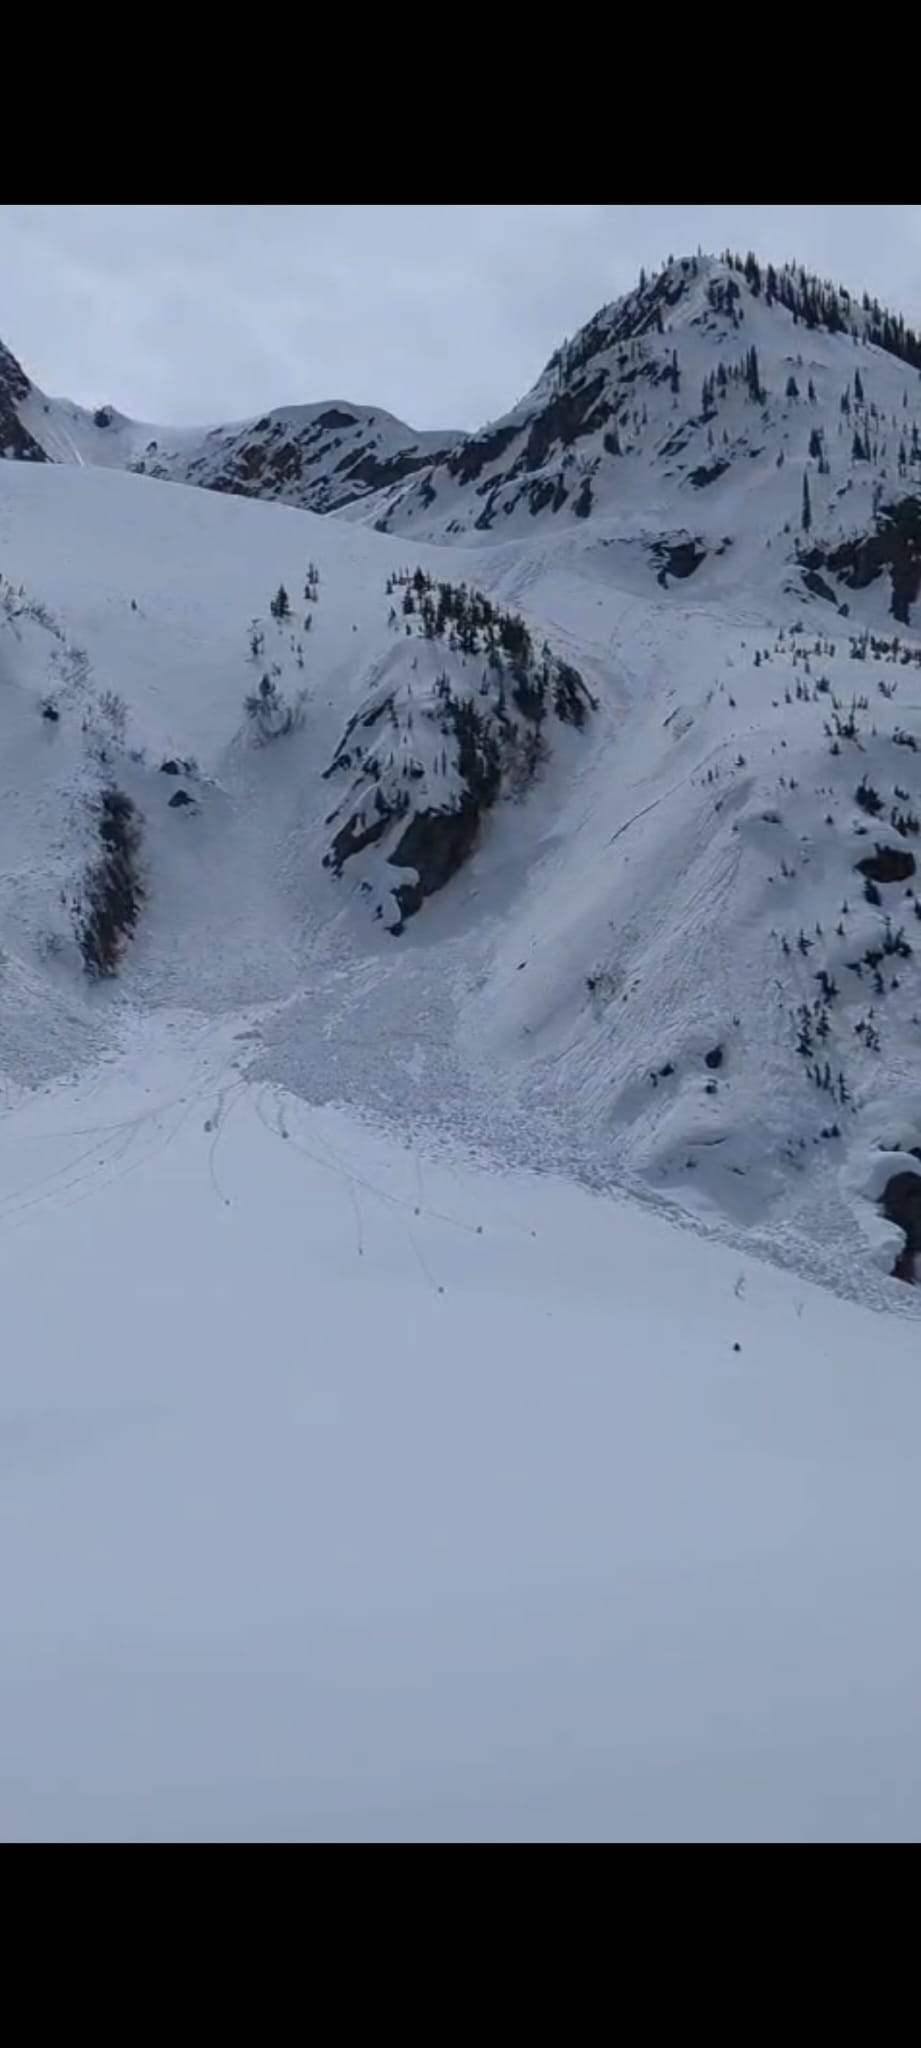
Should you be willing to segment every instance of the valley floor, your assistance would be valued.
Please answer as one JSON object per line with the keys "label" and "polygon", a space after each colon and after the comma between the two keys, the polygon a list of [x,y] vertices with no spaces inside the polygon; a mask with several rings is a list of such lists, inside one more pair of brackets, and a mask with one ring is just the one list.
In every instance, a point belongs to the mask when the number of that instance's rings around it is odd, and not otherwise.
{"label": "valley floor", "polygon": [[921,1830],[917,1604],[921,1535],[915,1452],[921,1414],[915,1319],[879,1316],[626,1201],[525,1172],[490,1170],[337,1108],[312,1106],[247,1073],[251,1029],[164,1014],[125,1024],[119,1049],[76,1081],[4,1098],[0,1178],[0,1266],[6,1340],[0,1411],[3,1535],[0,1551],[0,1836],[6,1839],[916,1838]]}

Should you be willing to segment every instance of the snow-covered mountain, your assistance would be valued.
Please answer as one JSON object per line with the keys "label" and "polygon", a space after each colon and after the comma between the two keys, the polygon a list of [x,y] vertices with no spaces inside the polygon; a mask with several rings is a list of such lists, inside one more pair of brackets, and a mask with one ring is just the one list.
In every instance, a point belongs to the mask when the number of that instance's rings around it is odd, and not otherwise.
{"label": "snow-covered mountain", "polygon": [[174,429],[136,422],[106,404],[92,411],[66,400],[49,398],[35,386],[12,354],[0,344],[0,456],[129,470],[161,480],[194,484],[221,492],[264,498],[326,513],[405,479],[415,471],[438,461],[461,436],[450,432],[416,432],[387,412],[335,401],[276,410],[244,422],[208,428]]}
{"label": "snow-covered mountain", "polygon": [[359,407],[318,408],[185,437],[45,399],[1,353],[0,619],[0,1262],[7,1343],[0,1396],[9,1538],[0,1555],[1,1834],[12,1839],[916,1838],[917,1308],[921,1225],[921,380],[917,339],[892,317],[794,273],[698,258],[671,265],[587,325],[504,421],[436,446]]}
{"label": "snow-covered mountain", "polygon": [[[403,480],[325,518],[137,475],[139,429],[50,407],[7,365],[7,399],[33,458],[0,469],[3,706],[8,792],[2,828],[7,1068],[37,1078],[105,1039],[116,1011],[84,974],[115,973],[119,1001],[258,1007],[262,1070],[312,1097],[351,1100],[497,1146],[504,1156],[621,1186],[835,1281],[873,1288],[872,1264],[910,1276],[917,1243],[919,835],[921,723],[921,384],[916,337],[890,317],[792,273],[697,258],[671,265],[587,325],[509,416]],[[202,455],[194,436],[182,455],[187,478]]]}
{"label": "snow-covered mountain", "polygon": [[[462,442],[431,468],[388,492],[376,513],[382,527],[422,538],[501,542],[511,536],[614,516],[625,524],[686,527],[713,543],[730,530],[734,539],[767,537],[788,523],[798,530],[802,512],[789,476],[771,474],[791,456],[796,483],[811,460],[812,516],[817,525],[844,515],[849,529],[874,505],[874,487],[921,483],[921,445],[918,434],[921,339],[873,302],[860,303],[795,271],[690,257],[674,264],[600,312],[552,357],[534,388],[512,411]],[[864,392],[865,349],[879,373]],[[724,526],[727,505],[739,531]]]}

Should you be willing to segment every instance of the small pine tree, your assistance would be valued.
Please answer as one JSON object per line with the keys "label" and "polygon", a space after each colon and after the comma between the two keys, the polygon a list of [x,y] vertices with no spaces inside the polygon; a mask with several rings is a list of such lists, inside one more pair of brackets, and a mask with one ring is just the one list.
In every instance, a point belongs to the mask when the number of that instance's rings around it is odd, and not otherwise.
{"label": "small pine tree", "polygon": [[278,589],[271,602],[270,608],[273,616],[279,623],[290,617],[291,613],[290,599],[284,585],[280,584]]}
{"label": "small pine tree", "polygon": [[756,403],[763,403],[765,395],[760,378],[760,372],[756,348],[753,344],[747,354],[745,364],[745,373],[749,394]]}
{"label": "small pine tree", "polygon": [[812,523],[811,502],[809,488],[808,477],[804,472],[803,481],[801,520],[802,530],[807,533],[811,530]]}

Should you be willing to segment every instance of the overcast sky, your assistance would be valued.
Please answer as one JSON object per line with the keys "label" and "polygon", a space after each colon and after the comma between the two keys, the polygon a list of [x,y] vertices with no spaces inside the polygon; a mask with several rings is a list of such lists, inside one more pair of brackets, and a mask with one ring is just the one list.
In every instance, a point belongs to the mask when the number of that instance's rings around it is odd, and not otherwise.
{"label": "overcast sky", "polygon": [[560,340],[668,255],[751,246],[764,260],[794,258],[859,290],[869,288],[921,328],[921,206],[610,206],[1,206],[0,211],[0,335],[43,390],[90,404],[110,402],[140,420],[174,425],[233,420],[282,404],[336,398],[381,405],[417,426],[475,427],[506,409],[529,387]]}

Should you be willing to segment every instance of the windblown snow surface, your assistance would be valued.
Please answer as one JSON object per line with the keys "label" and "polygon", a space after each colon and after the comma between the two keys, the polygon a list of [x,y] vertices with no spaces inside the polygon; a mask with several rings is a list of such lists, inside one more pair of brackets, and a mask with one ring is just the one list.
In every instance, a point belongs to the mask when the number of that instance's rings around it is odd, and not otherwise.
{"label": "windblown snow surface", "polygon": [[[888,585],[861,589],[847,615],[805,590],[782,530],[802,494],[803,432],[777,408],[760,488],[733,472],[701,492],[693,579],[675,580],[680,478],[579,516],[425,538],[76,463],[0,463],[0,1249],[7,1342],[0,1391],[3,1490],[0,1833],[11,1838],[915,1838],[921,1825],[916,1587],[921,1560],[917,1293],[889,1277],[903,1237],[877,1210],[887,1177],[916,1169],[921,936],[909,870],[868,901],[856,862],[876,848],[911,852],[921,738],[921,637],[887,613]],[[582,725],[548,716],[536,774],[509,771],[459,873],[401,920],[399,832],[456,804],[464,783],[443,719],[444,691],[505,718],[482,660],[403,609],[415,571],[523,614],[535,645],[580,672],[591,708]],[[144,902],[114,979],[87,978],[77,942],[100,849],[100,801],[114,787],[140,818]],[[853,354],[891,411],[902,406],[903,366],[840,337],[808,337],[832,404]],[[816,530],[831,541],[840,516],[812,469]],[[283,583],[293,616],[269,610]]]}
{"label": "windblown snow surface", "polygon": [[917,1725],[919,1528],[916,1447],[921,1417],[916,1324],[879,1316],[720,1245],[704,1243],[623,1199],[598,1198],[551,1177],[481,1170],[246,1078],[247,1039],[168,1014],[128,1027],[113,1059],[79,1081],[8,1106],[3,1124],[0,1256],[4,1306],[0,1811],[6,1839],[916,1838],[921,1820]]}

